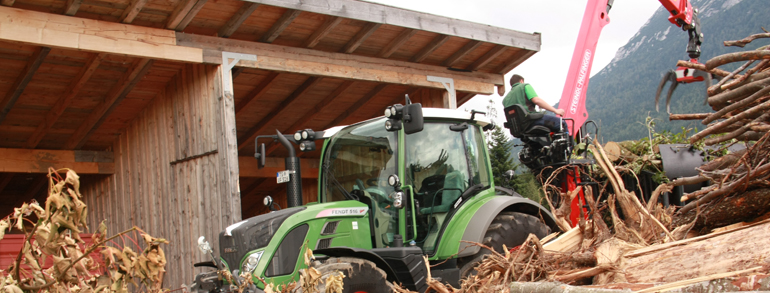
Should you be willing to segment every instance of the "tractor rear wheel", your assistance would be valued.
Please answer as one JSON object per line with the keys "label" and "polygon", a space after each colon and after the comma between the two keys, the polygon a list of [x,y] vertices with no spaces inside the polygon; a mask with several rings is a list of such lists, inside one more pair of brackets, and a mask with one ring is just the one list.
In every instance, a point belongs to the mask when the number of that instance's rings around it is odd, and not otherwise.
{"label": "tractor rear wheel", "polygon": [[[503,211],[495,217],[487,229],[482,244],[492,248],[496,251],[502,253],[503,251],[503,244],[510,249],[522,244],[526,239],[530,233],[535,234],[538,238],[542,238],[550,233],[550,229],[545,223],[535,216],[517,212]],[[471,275],[476,275],[475,268],[483,259],[487,255],[492,253],[487,248],[482,248],[476,254],[458,259],[458,265],[460,268],[460,275],[463,279]]]}
{"label": "tractor rear wheel", "polygon": [[325,285],[328,278],[334,275],[338,271],[344,274],[343,283],[343,293],[357,293],[361,292],[372,293],[387,293],[392,292],[391,285],[387,280],[387,276],[385,272],[377,267],[373,262],[359,258],[347,257],[331,257],[315,268],[321,273],[320,281],[317,287],[318,292],[326,292]]}

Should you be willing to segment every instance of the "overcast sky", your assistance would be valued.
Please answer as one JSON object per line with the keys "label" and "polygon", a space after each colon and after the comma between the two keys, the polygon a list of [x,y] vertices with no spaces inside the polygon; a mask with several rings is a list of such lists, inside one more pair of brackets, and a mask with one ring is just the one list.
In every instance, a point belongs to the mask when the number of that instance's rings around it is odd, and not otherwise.
{"label": "overcast sky", "polygon": [[[561,95],[585,8],[587,0],[476,0],[472,1],[450,0],[367,0],[369,1],[447,17],[465,20],[530,33],[541,32],[541,50],[512,71],[506,78],[506,85],[511,74],[516,73],[525,77],[526,82],[532,84],[539,96],[552,104],[557,103]],[[609,14],[610,22],[602,31],[592,69],[592,74],[597,73],[612,60],[618,48],[624,45],[654,13],[662,5],[657,0],[620,0],[615,2]],[[502,97],[494,96],[477,96],[464,106],[472,105],[474,109],[484,110],[490,97],[500,104]]]}

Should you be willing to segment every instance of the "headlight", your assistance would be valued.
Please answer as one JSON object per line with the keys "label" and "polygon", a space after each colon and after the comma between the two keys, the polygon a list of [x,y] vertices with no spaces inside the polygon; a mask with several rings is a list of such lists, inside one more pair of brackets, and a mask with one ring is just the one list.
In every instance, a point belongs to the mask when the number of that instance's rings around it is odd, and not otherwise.
{"label": "headlight", "polygon": [[392,197],[393,201],[393,206],[399,209],[403,208],[403,192],[399,191],[398,191],[392,194],[394,195]]}
{"label": "headlight", "polygon": [[243,266],[242,267],[242,272],[246,273],[246,272],[250,273],[255,269],[258,264],[261,257],[263,255],[264,251],[260,251],[255,253],[250,254],[244,262]]}

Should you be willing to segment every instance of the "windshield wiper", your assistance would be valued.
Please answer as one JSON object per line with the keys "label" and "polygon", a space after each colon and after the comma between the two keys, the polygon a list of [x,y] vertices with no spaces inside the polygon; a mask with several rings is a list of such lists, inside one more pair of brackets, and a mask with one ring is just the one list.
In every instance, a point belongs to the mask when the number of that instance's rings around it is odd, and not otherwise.
{"label": "windshield wiper", "polygon": [[471,186],[467,189],[461,194],[461,198],[464,200],[470,197],[475,195],[480,192],[486,189],[488,187],[480,183],[472,186]]}
{"label": "windshield wiper", "polygon": [[466,199],[477,194],[478,193],[489,187],[484,185],[480,183],[471,186],[464,191],[457,199],[453,205],[452,209],[457,209],[458,206]]}
{"label": "windshield wiper", "polygon": [[331,183],[343,194],[346,199],[351,200],[359,200],[357,196],[353,195],[345,189],[342,185],[331,172],[329,167],[328,164],[324,164],[323,169],[324,169],[324,173],[327,179],[331,180]]}

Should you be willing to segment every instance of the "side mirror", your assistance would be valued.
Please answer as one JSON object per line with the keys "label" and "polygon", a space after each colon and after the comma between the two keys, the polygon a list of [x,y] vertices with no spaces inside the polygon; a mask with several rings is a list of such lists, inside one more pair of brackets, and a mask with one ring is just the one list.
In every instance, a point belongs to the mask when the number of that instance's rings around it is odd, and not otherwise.
{"label": "side mirror", "polygon": [[404,121],[403,126],[405,134],[409,134],[416,133],[422,131],[424,127],[424,123],[422,107],[420,103],[407,104],[409,105],[404,106],[404,115],[403,119]]}
{"label": "side mirror", "polygon": [[264,167],[266,163],[265,145],[263,142],[262,144],[258,144],[257,150],[255,154],[255,158],[258,160],[258,169],[260,169]]}
{"label": "side mirror", "polygon": [[200,236],[197,242],[198,242],[198,247],[200,251],[204,254],[212,253],[213,251],[208,241],[207,242],[204,236]]}

